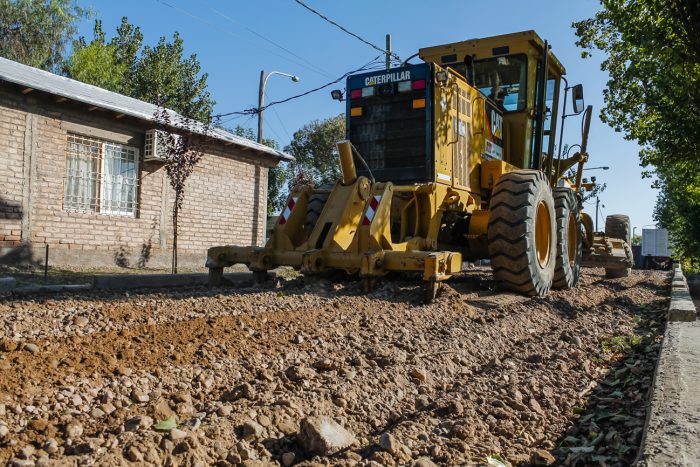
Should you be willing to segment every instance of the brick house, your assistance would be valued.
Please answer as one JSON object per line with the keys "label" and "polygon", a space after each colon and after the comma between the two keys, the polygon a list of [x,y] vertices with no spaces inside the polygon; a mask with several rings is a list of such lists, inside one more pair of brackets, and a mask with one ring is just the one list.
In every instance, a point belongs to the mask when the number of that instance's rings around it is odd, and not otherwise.
{"label": "brick house", "polygon": [[[112,266],[116,264],[164,267],[170,263],[172,237],[171,216],[173,195],[162,163],[152,149],[155,105],[0,58],[0,261],[7,263],[43,258],[45,245],[49,245],[51,265]],[[224,244],[259,245],[264,241],[267,194],[267,170],[291,156],[218,129],[207,137],[202,160],[188,180],[184,205],[180,215],[178,242],[179,264],[203,266],[207,247]]]}

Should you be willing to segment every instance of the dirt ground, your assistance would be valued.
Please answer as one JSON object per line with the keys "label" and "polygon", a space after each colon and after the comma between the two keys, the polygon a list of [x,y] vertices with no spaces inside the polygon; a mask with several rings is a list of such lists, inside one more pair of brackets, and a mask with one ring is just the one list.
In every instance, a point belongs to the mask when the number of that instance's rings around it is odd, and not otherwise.
{"label": "dirt ground", "polygon": [[[516,464],[629,465],[637,455],[668,300],[669,278],[665,272],[635,272],[628,278],[607,280],[601,270],[585,270],[580,288],[535,299],[494,291],[490,271],[476,268],[452,279],[434,303],[424,306],[419,281],[406,279],[381,282],[369,296],[362,293],[361,282],[291,279],[241,289],[154,291],[135,293],[89,293],[0,300],[0,460],[15,465],[120,465],[135,462],[158,465],[267,465],[271,464],[408,465]],[[355,445],[332,456],[311,457],[298,442],[299,423],[307,416],[329,416],[357,437]]]}

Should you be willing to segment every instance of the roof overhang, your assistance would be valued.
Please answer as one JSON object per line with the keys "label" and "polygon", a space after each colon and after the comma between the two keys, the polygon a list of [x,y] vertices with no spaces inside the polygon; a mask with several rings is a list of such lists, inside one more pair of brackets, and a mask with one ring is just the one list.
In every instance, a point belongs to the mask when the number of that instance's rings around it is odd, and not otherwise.
{"label": "roof overhang", "polygon": [[[51,73],[0,57],[0,80],[19,86],[24,95],[36,90],[59,97],[61,102],[71,100],[85,104],[94,109],[99,108],[115,112],[117,119],[127,116],[148,122],[156,123],[157,106],[143,101],[119,94],[105,89]],[[294,160],[293,156],[234,134],[219,128],[209,129],[200,122],[196,122],[187,129],[221,142],[226,146],[235,145],[264,157],[274,159],[278,161],[290,161]],[[171,110],[167,110],[174,130],[183,128],[178,122],[184,120],[179,114]]]}

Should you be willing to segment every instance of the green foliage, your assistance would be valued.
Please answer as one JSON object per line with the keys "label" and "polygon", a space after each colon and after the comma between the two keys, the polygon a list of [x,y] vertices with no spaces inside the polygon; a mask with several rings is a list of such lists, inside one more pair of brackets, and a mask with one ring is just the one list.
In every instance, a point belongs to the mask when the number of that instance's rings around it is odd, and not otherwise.
{"label": "green foliage", "polygon": [[127,63],[123,62],[118,56],[118,47],[113,43],[105,43],[101,21],[97,20],[94,29],[95,39],[87,45],[82,37],[76,45],[72,54],[64,64],[64,72],[74,79],[117,92],[124,94],[128,94],[126,86],[130,70]]}
{"label": "green foliage", "polygon": [[643,336],[632,334],[628,334],[626,335],[614,336],[603,340],[600,345],[604,353],[613,353],[620,352],[625,353],[629,352],[631,348],[641,344],[643,340]]}
{"label": "green foliage", "polygon": [[296,158],[295,163],[289,163],[290,183],[294,184],[296,180],[309,180],[317,186],[335,183],[340,176],[340,170],[337,153],[336,143],[345,138],[345,116],[343,114],[323,120],[315,120],[307,124],[294,133],[293,139],[289,145],[285,147],[285,151]]}
{"label": "green foliage", "polygon": [[73,38],[77,30],[76,25],[77,21],[88,16],[88,11],[78,6],[74,0],[0,0],[0,56],[31,66],[54,72],[62,62],[66,46]]}
{"label": "green foliage", "polygon": [[697,162],[677,162],[670,167],[660,167],[658,185],[661,189],[658,196],[654,214],[657,221],[671,233],[675,256],[686,258],[700,258],[700,170]]}
{"label": "green foliage", "polygon": [[287,176],[286,167],[279,166],[268,169],[268,188],[267,211],[267,215],[274,215],[279,213],[285,201],[284,187],[287,180]]}
{"label": "green foliage", "polygon": [[691,260],[686,258],[681,261],[681,265],[683,272],[688,280],[690,281],[694,279],[694,277],[700,274],[700,262]]}
{"label": "green foliage", "polygon": [[632,245],[636,246],[640,246],[642,241],[642,236],[638,234],[637,234],[632,237]]}
{"label": "green foliage", "polygon": [[643,148],[640,152],[641,166],[648,167],[645,176],[657,175],[658,179],[656,185],[660,190],[655,212],[656,221],[669,230],[676,254],[696,258],[700,256],[700,167],[698,160],[700,149],[700,6],[694,0],[601,0],[603,9],[593,17],[573,24],[585,57],[593,50],[599,50],[606,54],[601,67],[610,77],[604,92],[605,106],[601,112],[601,119],[630,140],[637,141]]}
{"label": "green foliage", "polygon": [[[599,184],[592,180],[590,181],[594,183],[592,189],[589,191],[585,191],[584,188],[579,188],[579,191],[582,197],[583,201],[588,201],[595,198],[599,196],[604,192],[607,187],[607,183]],[[573,184],[576,179],[576,170],[571,169],[566,173],[566,178]],[[587,183],[588,177],[584,176],[583,179],[584,183]]]}
{"label": "green foliage", "polygon": [[207,89],[207,73],[202,74],[200,65],[195,54],[185,57],[182,39],[176,31],[170,43],[163,36],[154,47],[143,45],[143,35],[140,29],[129,23],[126,16],[117,30],[117,35],[107,42],[100,21],[96,21],[93,40],[87,43],[83,37],[74,43],[74,51],[64,65],[64,72],[72,78],[152,103],[158,103],[177,112],[186,117],[205,122],[210,118],[214,104]]}
{"label": "green foliage", "polygon": [[155,102],[160,98],[163,105],[178,112],[187,117],[202,121],[208,120],[212,112],[214,103],[207,89],[207,73],[200,75],[201,69],[195,53],[184,59],[183,40],[176,31],[172,42],[166,42],[165,37],[161,37],[156,47],[145,46],[140,58],[136,63],[133,82],[134,89],[132,94],[143,100],[150,102]]}
{"label": "green foliage", "polygon": [[607,183],[599,184],[595,183],[593,186],[592,190],[587,192],[582,190],[583,201],[588,201],[597,197],[604,192],[607,187]]}
{"label": "green foliage", "polygon": [[154,429],[160,431],[169,431],[177,427],[177,422],[175,417],[171,417],[171,418],[166,419],[159,422],[154,425],[153,426]]}

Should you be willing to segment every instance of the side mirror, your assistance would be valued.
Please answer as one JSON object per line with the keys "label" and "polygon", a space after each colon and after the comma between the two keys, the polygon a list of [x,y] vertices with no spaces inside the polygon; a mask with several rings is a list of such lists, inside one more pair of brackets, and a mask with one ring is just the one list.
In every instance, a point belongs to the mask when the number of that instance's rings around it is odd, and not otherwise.
{"label": "side mirror", "polygon": [[584,111],[585,105],[584,103],[583,88],[582,84],[576,84],[572,89],[572,96],[574,112],[575,114],[579,114]]}

